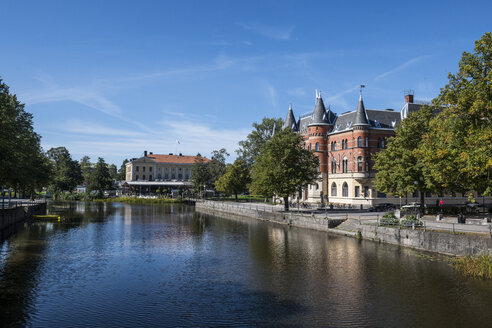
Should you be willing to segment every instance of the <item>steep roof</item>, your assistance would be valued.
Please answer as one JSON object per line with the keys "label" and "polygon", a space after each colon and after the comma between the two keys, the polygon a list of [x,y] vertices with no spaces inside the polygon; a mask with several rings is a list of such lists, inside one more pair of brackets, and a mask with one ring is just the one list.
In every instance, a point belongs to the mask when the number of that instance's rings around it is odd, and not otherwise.
{"label": "steep roof", "polygon": [[[392,110],[373,110],[369,109],[365,110],[368,120],[369,129],[393,129],[401,122],[400,113]],[[351,130],[357,117],[357,111],[353,111],[351,112],[345,113],[338,116],[330,133],[336,133],[348,130]]]}
{"label": "steep roof", "polygon": [[365,108],[363,103],[362,96],[361,94],[360,96],[356,113],[355,119],[353,124],[354,126],[358,126],[369,125],[369,124]]}
{"label": "steep roof", "polygon": [[285,121],[282,127],[282,129],[290,128],[290,129],[294,131],[298,131],[298,127],[293,113],[292,106],[290,105],[288,113]]}
{"label": "steep roof", "polygon": [[323,98],[321,98],[321,92],[319,95],[316,91],[316,104],[314,107],[313,115],[311,121],[312,122],[308,124],[310,125],[326,125],[330,124],[330,123],[327,117],[326,112],[325,104],[323,102]]}
{"label": "steep roof", "polygon": [[[146,156],[146,157],[153,160],[158,163],[167,163],[186,164],[193,164],[195,161],[196,156],[173,155],[155,154],[150,154]],[[204,157],[202,157],[204,161],[204,163],[207,163],[211,161],[211,160]]]}

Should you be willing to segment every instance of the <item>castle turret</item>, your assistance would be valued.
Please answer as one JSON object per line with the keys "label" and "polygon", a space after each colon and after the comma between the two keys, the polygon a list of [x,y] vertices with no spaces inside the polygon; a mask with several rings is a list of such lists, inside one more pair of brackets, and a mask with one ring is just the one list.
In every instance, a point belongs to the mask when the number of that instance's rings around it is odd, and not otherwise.
{"label": "castle turret", "polygon": [[292,105],[290,105],[289,108],[289,110],[285,121],[282,127],[282,129],[286,129],[288,128],[296,132],[298,131],[298,127],[296,122],[295,119],[292,108]]}
{"label": "castle turret", "polygon": [[362,98],[362,94],[360,94],[360,96],[356,113],[356,116],[353,125],[355,129],[358,126],[364,128],[365,128],[369,127],[369,123],[364,105]]}

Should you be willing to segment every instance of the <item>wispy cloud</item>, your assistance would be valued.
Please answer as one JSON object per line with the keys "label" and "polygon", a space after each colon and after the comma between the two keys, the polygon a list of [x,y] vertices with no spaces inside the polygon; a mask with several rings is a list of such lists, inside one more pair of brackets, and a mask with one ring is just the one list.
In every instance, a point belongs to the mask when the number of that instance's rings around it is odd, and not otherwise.
{"label": "wispy cloud", "polygon": [[393,69],[390,70],[381,74],[380,74],[373,79],[376,81],[393,74],[404,69],[409,66],[422,60],[431,56],[419,56],[414,58],[413,58],[398,66]]}
{"label": "wispy cloud", "polygon": [[103,135],[112,136],[123,136],[127,137],[144,136],[145,134],[141,132],[133,131],[126,129],[117,129],[105,126],[95,122],[72,119],[67,121],[62,125],[62,130],[67,132],[72,133],[87,135],[94,135],[99,136]]}
{"label": "wispy cloud", "polygon": [[306,88],[300,87],[296,87],[298,88],[294,88],[287,90],[287,94],[289,94],[291,96],[298,97],[302,97],[306,95],[307,93],[305,89]]}
{"label": "wispy cloud", "polygon": [[263,92],[265,96],[270,103],[273,108],[276,109],[278,104],[278,97],[277,92],[274,86],[268,82],[266,81],[262,81],[262,86]]}
{"label": "wispy cloud", "polygon": [[248,23],[238,23],[239,26],[248,31],[252,31],[269,38],[277,40],[288,40],[291,38],[291,34],[295,27],[296,26],[283,27],[273,26],[255,22],[250,22]]}

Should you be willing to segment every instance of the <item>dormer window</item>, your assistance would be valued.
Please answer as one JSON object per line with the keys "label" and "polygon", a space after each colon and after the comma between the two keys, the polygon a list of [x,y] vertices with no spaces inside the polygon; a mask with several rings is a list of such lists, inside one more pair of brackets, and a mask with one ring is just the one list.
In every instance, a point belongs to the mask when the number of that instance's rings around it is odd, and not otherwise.
{"label": "dormer window", "polygon": [[347,128],[350,129],[352,126],[353,122],[349,121],[347,124]]}
{"label": "dormer window", "polygon": [[381,127],[380,123],[378,122],[380,121],[375,120],[374,122],[376,127]]}
{"label": "dormer window", "polygon": [[395,127],[396,123],[396,121],[392,121],[391,124],[393,128]]}

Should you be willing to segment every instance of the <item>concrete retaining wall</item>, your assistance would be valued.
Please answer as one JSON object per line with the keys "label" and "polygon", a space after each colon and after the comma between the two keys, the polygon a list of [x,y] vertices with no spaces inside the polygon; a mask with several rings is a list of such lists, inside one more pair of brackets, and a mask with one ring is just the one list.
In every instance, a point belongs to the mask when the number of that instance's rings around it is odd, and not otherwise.
{"label": "concrete retaining wall", "polygon": [[20,206],[15,208],[7,209],[0,210],[0,237],[4,238],[12,233],[14,228],[20,224],[22,224],[27,220],[31,219],[32,215],[41,214],[46,214],[46,203],[39,203],[26,206]]}
{"label": "concrete retaining wall", "polygon": [[434,252],[451,255],[466,256],[492,255],[492,238],[486,235],[472,234],[453,234],[445,232],[404,229],[371,225],[359,225],[356,230],[360,232],[362,238],[376,241],[404,246]]}
{"label": "concrete retaining wall", "polygon": [[302,215],[291,212],[290,213],[280,212],[263,211],[260,209],[229,206],[219,202],[197,202],[195,206],[197,211],[220,216],[237,216],[274,222],[282,224],[287,224],[292,226],[305,228],[322,231],[328,231],[343,222],[346,219],[316,218],[312,216]]}

